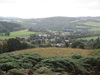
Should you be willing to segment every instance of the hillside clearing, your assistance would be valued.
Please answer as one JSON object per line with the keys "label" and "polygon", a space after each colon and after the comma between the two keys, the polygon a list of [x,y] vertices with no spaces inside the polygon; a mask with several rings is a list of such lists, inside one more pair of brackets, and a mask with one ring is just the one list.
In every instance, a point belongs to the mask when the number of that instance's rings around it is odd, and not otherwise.
{"label": "hillside clearing", "polygon": [[10,36],[0,36],[0,39],[4,40],[5,39],[14,38],[18,37],[23,38],[27,38],[31,35],[29,34],[39,34],[39,32],[30,32],[27,30],[20,30],[22,31],[18,31],[10,32]]}
{"label": "hillside clearing", "polygon": [[75,26],[78,28],[90,28],[87,30],[92,31],[100,31],[100,22],[82,22],[77,24],[85,24],[82,26]]}
{"label": "hillside clearing", "polygon": [[85,56],[92,56],[92,51],[90,50],[80,49],[66,48],[60,48],[54,47],[50,47],[48,48],[36,48],[23,50],[11,52],[12,53],[24,53],[29,52],[36,53],[43,56],[69,56],[75,54]]}
{"label": "hillside clearing", "polygon": [[94,39],[94,40],[98,38],[99,37],[100,37],[100,36],[93,36],[94,37],[89,37],[79,38],[76,40],[82,40],[80,39],[85,40],[89,40]]}

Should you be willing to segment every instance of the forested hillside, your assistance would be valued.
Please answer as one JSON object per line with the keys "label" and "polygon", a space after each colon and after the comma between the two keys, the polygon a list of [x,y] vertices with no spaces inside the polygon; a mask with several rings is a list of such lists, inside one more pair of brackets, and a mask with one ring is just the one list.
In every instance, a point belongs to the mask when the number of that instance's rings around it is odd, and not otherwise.
{"label": "forested hillside", "polygon": [[25,28],[20,25],[20,24],[8,22],[2,21],[0,21],[0,32],[5,32],[10,31],[8,32],[20,30],[24,29]]}
{"label": "forested hillside", "polygon": [[80,32],[89,31],[100,31],[100,17],[51,17],[49,18],[41,18],[27,19],[17,19],[19,18],[15,19],[7,19],[9,18],[5,19],[1,19],[1,21],[7,21],[15,23],[18,23],[22,25],[27,28],[30,28],[44,30],[49,30],[60,31],[64,30],[62,31],[82,31]]}
{"label": "forested hillside", "polygon": [[[100,35],[100,17],[56,17],[40,18],[25,19],[17,18],[8,18],[4,17],[6,18],[0,18],[0,21],[6,22],[7,25],[0,25],[0,29],[1,31],[5,31],[6,28],[6,30],[8,29],[10,31],[19,30],[23,29],[24,26],[27,29],[32,32],[45,32],[45,33],[54,31],[55,33],[55,31],[59,33],[59,32],[61,33],[65,33],[67,32],[72,33],[70,32],[74,33],[69,37],[79,38],[83,38],[84,40],[84,37],[92,37],[96,36],[96,37]],[[11,24],[7,23],[10,22],[11,22]],[[22,25],[23,27],[19,26]],[[18,24],[15,24],[16,23]]]}
{"label": "forested hillside", "polygon": [[80,18],[66,17],[51,17],[51,18],[37,19],[36,22],[30,23],[34,25],[32,26],[33,28],[44,29],[58,31],[83,31],[81,32],[87,31],[91,31],[92,29],[92,32],[94,28],[97,32],[100,28],[100,23],[99,18],[95,19],[97,18],[86,18],[88,17],[84,18]]}

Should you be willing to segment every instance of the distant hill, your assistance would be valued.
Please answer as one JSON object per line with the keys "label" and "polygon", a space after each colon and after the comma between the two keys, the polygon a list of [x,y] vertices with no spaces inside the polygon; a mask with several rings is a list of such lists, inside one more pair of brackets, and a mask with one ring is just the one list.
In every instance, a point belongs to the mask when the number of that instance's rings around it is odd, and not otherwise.
{"label": "distant hill", "polygon": [[14,31],[25,29],[25,28],[20,25],[20,24],[8,22],[2,21],[0,21],[0,32],[4,32],[11,31],[9,32]]}
{"label": "distant hill", "polygon": [[10,19],[6,18],[8,19],[2,19],[2,21],[4,21],[16,23],[20,24],[25,27],[27,28],[31,28],[39,30],[38,29],[44,30],[48,30],[61,31],[82,31],[80,32],[89,31],[100,31],[100,17],[51,17],[47,18],[43,18],[31,19],[12,19],[14,20]]}
{"label": "distant hill", "polygon": [[100,17],[52,17],[48,18],[44,18],[34,19],[23,20],[23,23],[26,23],[23,25],[27,27],[28,24],[28,27],[33,27],[35,29],[41,29],[46,30],[44,29],[49,30],[60,31],[64,30],[65,31],[83,31],[81,32],[86,31],[99,31],[100,29]]}

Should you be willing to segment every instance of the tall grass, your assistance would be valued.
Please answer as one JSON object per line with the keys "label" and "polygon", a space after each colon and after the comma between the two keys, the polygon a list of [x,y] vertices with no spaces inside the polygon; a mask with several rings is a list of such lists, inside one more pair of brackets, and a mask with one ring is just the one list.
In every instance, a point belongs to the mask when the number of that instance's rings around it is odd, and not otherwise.
{"label": "tall grass", "polygon": [[75,54],[76,54],[84,56],[91,56],[92,51],[83,49],[79,49],[69,48],[61,48],[53,47],[50,47],[46,48],[36,48],[23,50],[11,52],[14,53],[19,53],[30,52],[39,54],[43,56],[69,56]]}

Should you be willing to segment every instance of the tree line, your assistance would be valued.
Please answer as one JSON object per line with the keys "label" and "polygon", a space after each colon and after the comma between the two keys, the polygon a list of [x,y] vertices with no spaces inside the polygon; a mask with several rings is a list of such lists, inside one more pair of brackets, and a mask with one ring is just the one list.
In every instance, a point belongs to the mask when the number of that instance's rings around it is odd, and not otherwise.
{"label": "tree line", "polygon": [[[27,43],[27,41],[20,41],[18,38],[10,38],[10,39],[0,42],[0,53],[11,52],[11,51],[21,50],[22,49],[34,48],[34,47],[37,47],[36,45],[37,45],[36,43],[32,43],[30,42],[30,44],[29,43]],[[81,49],[84,49],[88,47],[88,48],[91,48],[91,49],[100,49],[100,38],[99,37],[96,40],[91,40],[89,41],[89,44],[86,44],[86,40],[85,43],[81,41],[74,41],[72,43],[66,42],[64,47],[71,47],[71,48],[81,48]],[[40,47],[52,47],[50,43],[48,43],[45,45],[44,46],[40,46]],[[40,44],[38,43],[38,44]],[[57,47],[57,46],[56,47]]]}
{"label": "tree line", "polygon": [[11,38],[5,41],[2,41],[0,44],[0,53],[2,53],[14,51],[23,49],[32,48],[35,46],[29,44],[25,42],[22,42],[15,38]]}

